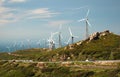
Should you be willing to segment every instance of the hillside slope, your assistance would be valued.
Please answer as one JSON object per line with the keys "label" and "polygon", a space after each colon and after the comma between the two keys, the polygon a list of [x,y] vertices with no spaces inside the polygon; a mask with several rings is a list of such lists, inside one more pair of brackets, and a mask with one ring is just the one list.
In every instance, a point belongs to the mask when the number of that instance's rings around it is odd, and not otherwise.
{"label": "hillside slope", "polygon": [[[103,60],[110,59],[120,59],[120,53],[119,55],[120,51],[120,37],[119,35],[115,35],[115,34],[108,32],[110,31],[105,31],[103,32],[96,32],[91,35],[90,36],[89,38],[83,41],[81,41],[77,43],[76,43],[73,45],[72,46],[71,50],[74,52],[76,52],[76,54],[74,54],[77,58],[79,60],[85,60],[86,58],[94,60],[95,59],[99,59]],[[68,50],[70,47],[71,46],[68,46]]]}
{"label": "hillside slope", "polygon": [[12,54],[4,53],[0,53],[0,59],[30,59],[40,61],[57,61],[74,60],[87,60],[85,59],[94,60],[115,60],[120,59],[120,36],[112,33],[107,30],[108,31],[100,32],[96,32],[91,35],[90,36],[88,39],[80,41],[76,43],[69,45],[65,47],[59,48],[52,51],[50,51],[47,49],[33,49],[21,50],[14,52],[10,53]]}

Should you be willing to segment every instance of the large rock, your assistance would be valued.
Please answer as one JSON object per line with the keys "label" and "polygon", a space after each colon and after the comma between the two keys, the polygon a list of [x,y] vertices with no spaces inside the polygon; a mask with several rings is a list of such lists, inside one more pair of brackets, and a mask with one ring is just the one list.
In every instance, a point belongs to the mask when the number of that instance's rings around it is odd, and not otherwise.
{"label": "large rock", "polygon": [[81,41],[76,43],[78,45],[83,45],[81,44],[85,41]]}
{"label": "large rock", "polygon": [[74,49],[74,44],[69,44],[68,46],[64,47],[64,50],[70,49]]}
{"label": "large rock", "polygon": [[90,36],[88,39],[90,41],[99,39],[99,37],[104,36],[105,36],[110,33],[109,30],[105,30],[104,32],[96,32],[91,35]]}
{"label": "large rock", "polygon": [[107,30],[103,32],[100,32],[100,37],[103,36],[105,36],[110,33],[109,30]]}
{"label": "large rock", "polygon": [[98,33],[100,32],[97,32],[93,33],[91,36],[90,34],[89,41],[90,41],[98,39],[100,34]]}

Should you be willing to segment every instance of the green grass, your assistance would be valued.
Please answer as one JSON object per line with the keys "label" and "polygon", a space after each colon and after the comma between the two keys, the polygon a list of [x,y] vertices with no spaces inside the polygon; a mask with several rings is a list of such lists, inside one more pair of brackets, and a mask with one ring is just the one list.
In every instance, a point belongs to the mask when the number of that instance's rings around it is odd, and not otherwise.
{"label": "green grass", "polygon": [[[112,34],[114,33],[110,33],[105,36],[101,36],[99,39],[91,41],[92,42],[84,41],[82,45],[77,46],[75,42],[75,44],[72,45],[74,45],[74,49],[70,50],[71,49],[64,50],[64,47],[56,49],[52,51],[49,51],[41,49],[33,49],[19,50],[11,53],[13,54],[22,55],[20,56],[9,55],[6,53],[0,53],[0,59],[6,59],[4,60],[15,59],[28,59],[40,61],[50,61],[54,59],[54,61],[59,61],[72,60],[76,61],[74,60],[86,60],[88,57],[88,59],[97,60],[116,60],[120,59],[120,36],[118,35]],[[62,57],[63,59],[60,58]]]}
{"label": "green grass", "polygon": [[[37,64],[35,63],[28,63],[14,62],[10,62],[4,61],[6,62],[0,61],[0,76],[3,77],[119,77],[120,75],[120,68],[114,69],[100,69],[102,68],[98,69],[84,69],[86,68],[81,69],[73,67],[67,67],[54,64],[52,65],[47,64],[47,67],[41,68],[36,67]],[[87,63],[90,64],[92,63]]]}

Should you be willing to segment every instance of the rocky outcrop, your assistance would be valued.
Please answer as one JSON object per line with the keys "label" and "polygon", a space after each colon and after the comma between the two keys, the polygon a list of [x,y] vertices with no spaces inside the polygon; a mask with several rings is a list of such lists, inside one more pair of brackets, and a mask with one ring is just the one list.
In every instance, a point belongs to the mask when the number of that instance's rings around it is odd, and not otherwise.
{"label": "rocky outcrop", "polygon": [[100,37],[103,36],[105,36],[111,32],[108,30],[107,30],[103,32],[100,32]]}
{"label": "rocky outcrop", "polygon": [[91,36],[90,34],[89,41],[90,41],[98,39],[100,34],[98,33],[100,32],[97,32],[93,33]]}
{"label": "rocky outcrop", "polygon": [[84,43],[82,42],[87,42],[88,43],[94,40],[96,40],[103,36],[105,36],[109,34],[111,32],[108,30],[103,31],[105,32],[96,32],[92,34],[85,40],[78,42],[75,44],[71,44],[65,47],[64,50],[71,49],[71,50],[74,49],[75,45],[82,45]]}
{"label": "rocky outcrop", "polygon": [[74,49],[74,44],[70,44],[64,48],[64,50],[69,49]]}
{"label": "rocky outcrop", "polygon": [[78,45],[83,45],[81,44],[85,41],[81,41],[76,43]]}
{"label": "rocky outcrop", "polygon": [[97,40],[98,39],[102,36],[105,36],[110,33],[109,30],[107,30],[103,32],[96,32],[90,35],[89,39],[88,37],[89,42],[93,40]]}

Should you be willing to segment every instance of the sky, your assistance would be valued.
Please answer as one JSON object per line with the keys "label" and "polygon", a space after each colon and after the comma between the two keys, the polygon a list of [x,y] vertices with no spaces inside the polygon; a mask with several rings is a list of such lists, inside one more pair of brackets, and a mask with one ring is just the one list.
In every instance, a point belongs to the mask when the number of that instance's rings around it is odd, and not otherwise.
{"label": "sky", "polygon": [[0,41],[7,40],[29,39],[46,39],[50,37],[51,32],[55,32],[59,31],[59,26],[62,25],[61,31],[64,39],[65,40],[67,41],[70,35],[69,32],[68,27],[70,27],[73,34],[74,35],[80,37],[75,39],[77,41],[81,40],[85,38],[85,22],[78,22],[78,20],[85,18],[86,14],[88,10],[90,11],[88,17],[91,27],[89,25],[89,34],[91,34],[95,32],[98,32],[106,30],[110,30],[110,31],[115,33],[116,34],[120,34],[120,0],[0,0]]}

